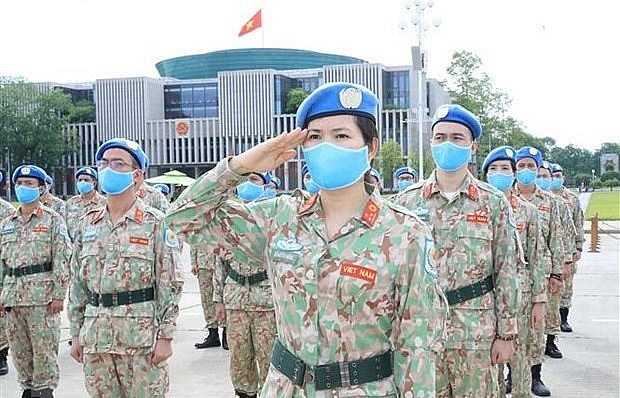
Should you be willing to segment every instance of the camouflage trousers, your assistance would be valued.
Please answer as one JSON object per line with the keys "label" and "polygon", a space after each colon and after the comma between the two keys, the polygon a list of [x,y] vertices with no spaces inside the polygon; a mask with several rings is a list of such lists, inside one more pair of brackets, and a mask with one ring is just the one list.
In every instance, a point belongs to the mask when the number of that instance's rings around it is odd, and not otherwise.
{"label": "camouflage trousers", "polygon": [[150,351],[133,355],[110,354],[104,353],[85,353],[83,363],[85,378],[85,386],[90,396],[98,398],[137,398],[164,397],[169,390],[168,362],[163,361],[157,365],[152,365],[149,360]]}
{"label": "camouflage trousers", "polygon": [[6,327],[14,365],[17,371],[19,384],[25,389],[39,390],[47,388],[56,389],[59,379],[58,351],[60,335],[60,314],[50,315],[48,311],[48,305],[43,306],[33,306],[13,307],[6,314]]}
{"label": "camouflage trousers", "polygon": [[217,328],[218,324],[216,316],[215,305],[213,301],[213,276],[214,270],[210,269],[199,269],[197,277],[198,277],[199,288],[201,297],[201,304],[206,325],[205,328]]}
{"label": "camouflage trousers", "polygon": [[573,262],[570,266],[565,266],[569,269],[567,269],[567,275],[564,281],[564,285],[561,297],[560,304],[560,308],[568,308],[571,306],[573,293],[573,283],[574,277],[577,271],[577,263]]}
{"label": "camouflage trousers", "polygon": [[[531,292],[527,291],[522,291],[517,321],[518,323],[518,334],[515,343],[515,351],[508,363],[510,367],[510,371],[512,382],[512,398],[530,398],[531,380],[531,363],[530,358],[532,338],[535,331],[531,328],[531,321],[532,299]],[[502,387],[504,378],[504,364],[498,365],[499,373],[500,397],[505,397],[505,391]]]}
{"label": "camouflage trousers", "polygon": [[4,316],[0,316],[0,350],[1,350],[8,347],[9,346],[8,337],[6,331],[6,317]]}
{"label": "camouflage trousers", "polygon": [[492,365],[490,349],[482,350],[452,349],[446,349],[439,352],[437,356],[436,367],[436,397],[469,397],[473,398],[477,397],[494,398],[499,396],[498,371],[497,366]]}
{"label": "camouflage trousers", "polygon": [[548,289],[547,296],[545,326],[545,334],[558,335],[560,331],[560,313],[559,315],[560,301],[562,291],[555,293],[551,293]]}
{"label": "camouflage trousers", "polygon": [[276,336],[275,311],[258,311],[226,310],[227,328],[226,332],[230,351],[230,377],[235,390],[250,395],[254,395],[261,389],[269,369],[272,350]]}

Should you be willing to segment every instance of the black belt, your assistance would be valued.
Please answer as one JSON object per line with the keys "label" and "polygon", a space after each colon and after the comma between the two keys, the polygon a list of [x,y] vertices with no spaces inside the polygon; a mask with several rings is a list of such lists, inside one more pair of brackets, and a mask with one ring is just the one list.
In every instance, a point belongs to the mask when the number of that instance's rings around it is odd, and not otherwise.
{"label": "black belt", "polygon": [[493,280],[492,275],[488,275],[485,279],[475,283],[452,290],[445,293],[447,300],[450,305],[457,304],[486,294],[494,289],[494,284]]}
{"label": "black belt", "polygon": [[153,286],[148,288],[123,292],[100,294],[87,290],[88,304],[95,306],[103,305],[105,307],[125,305],[149,301],[154,300],[154,290]]}
{"label": "black belt", "polygon": [[35,264],[21,267],[13,268],[9,267],[5,267],[5,274],[9,276],[14,276],[18,277],[28,275],[45,272],[48,272],[52,270],[52,266],[51,262],[48,262],[40,264]]}
{"label": "black belt", "polygon": [[301,387],[308,383],[315,383],[315,390],[321,390],[344,387],[372,382],[386,378],[393,374],[393,359],[391,350],[375,356],[359,360],[314,366],[308,365],[288,350],[280,341],[276,340],[273,349],[271,363],[274,367],[296,385]]}
{"label": "black belt", "polygon": [[258,273],[247,276],[240,274],[230,266],[228,262],[224,262],[224,267],[225,265],[227,275],[236,282],[242,285],[248,285],[250,286],[255,285],[268,279],[268,276],[265,270]]}

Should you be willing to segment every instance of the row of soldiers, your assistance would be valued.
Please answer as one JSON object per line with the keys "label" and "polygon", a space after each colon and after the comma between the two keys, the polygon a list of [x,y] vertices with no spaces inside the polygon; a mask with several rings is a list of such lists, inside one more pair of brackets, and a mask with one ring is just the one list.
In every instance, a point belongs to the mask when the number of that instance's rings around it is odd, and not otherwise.
{"label": "row of soldiers", "polygon": [[[337,396],[345,391],[356,396],[396,393],[400,396],[461,396],[494,397],[512,393],[512,397],[550,396],[541,376],[544,357],[562,358],[556,343],[558,331],[571,332],[568,315],[572,294],[572,282],[583,245],[583,217],[577,196],[564,187],[564,171],[560,165],[547,163],[537,148],[498,147],[489,153],[482,166],[485,182],[474,178],[467,167],[483,130],[477,118],[461,105],[442,106],[434,116],[431,148],[436,167],[429,178],[418,182],[416,172],[406,166],[393,173],[399,192],[388,200],[404,214],[413,214],[431,230],[424,245],[422,269],[435,280],[446,306],[431,305],[433,314],[444,320],[439,328],[440,343],[414,327],[406,333],[422,349],[434,350],[435,356],[423,357],[431,364],[433,377],[412,350],[409,366],[399,370],[399,340],[392,336],[391,365],[366,368],[365,355],[382,364],[380,337],[345,321],[357,311],[369,311],[381,326],[381,302],[371,300],[379,286],[377,274],[383,261],[363,230],[376,222],[381,176],[348,150],[344,168],[338,167],[337,146],[328,142],[320,164],[314,163],[311,151],[303,151],[307,162],[302,169],[304,191],[269,200],[264,195],[270,173],[275,167],[290,147],[269,142],[222,162],[182,194],[167,217],[170,226],[194,244],[213,248],[218,255],[213,280],[213,296],[220,322],[226,322],[231,352],[230,375],[237,397],[254,397],[262,390],[262,396]],[[373,94],[364,87],[342,83],[322,86],[301,105],[297,118],[299,129],[287,134],[305,145],[314,139],[329,140],[322,124],[337,120],[335,130],[352,136],[356,126],[337,116],[356,115],[376,121]],[[323,235],[321,221],[311,219],[314,211],[327,221],[328,192],[345,189],[365,174],[370,199],[359,216],[334,235]],[[333,256],[343,256],[335,289],[321,284],[321,278],[329,281]],[[373,259],[367,267],[345,259],[351,249]],[[314,249],[339,238],[345,241],[321,254]],[[437,326],[427,307],[417,308],[431,327]],[[366,374],[363,382],[348,373],[354,366]],[[380,382],[393,375],[395,391]],[[302,241],[309,229],[320,240]],[[346,275],[368,282],[353,286]],[[347,95],[353,91],[360,99],[348,104]],[[383,238],[394,237],[392,228],[381,231]],[[290,211],[277,212],[292,200],[295,204]],[[309,250],[313,254],[306,261],[299,255]],[[362,230],[359,240],[345,237],[349,234],[357,235]],[[333,363],[339,375],[330,377]],[[317,262],[318,267],[307,266],[305,261]],[[365,156],[371,157],[372,140]],[[319,311],[318,325],[311,323]],[[337,134],[333,141],[345,140]]]}

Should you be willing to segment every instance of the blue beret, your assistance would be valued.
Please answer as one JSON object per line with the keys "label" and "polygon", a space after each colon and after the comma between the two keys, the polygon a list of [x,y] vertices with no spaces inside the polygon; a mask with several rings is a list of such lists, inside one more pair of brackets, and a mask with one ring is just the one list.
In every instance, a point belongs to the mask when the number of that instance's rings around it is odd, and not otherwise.
{"label": "blue beret", "polygon": [[296,118],[296,123],[297,127],[305,128],[311,120],[322,117],[345,114],[357,115],[369,118],[376,122],[378,109],[378,99],[376,95],[366,87],[350,83],[338,82],[324,84],[320,86],[309,95],[300,105],[297,111]]}
{"label": "blue beret", "polygon": [[37,166],[33,165],[23,165],[15,169],[12,176],[12,181],[14,185],[19,177],[24,177],[35,178],[45,183],[47,175],[45,171],[41,168]]}
{"label": "blue beret", "polygon": [[515,149],[509,146],[501,146],[492,150],[487,156],[484,160],[482,166],[483,174],[486,174],[489,166],[492,163],[499,160],[509,160],[514,167],[516,163],[515,158]]}
{"label": "blue beret", "polygon": [[264,173],[254,172],[249,173],[251,174],[255,174],[262,178],[264,185],[266,185],[270,183],[272,179],[271,178],[271,174],[266,172]]}
{"label": "blue beret", "polygon": [[533,159],[536,163],[537,167],[541,167],[543,160],[542,153],[536,148],[529,146],[525,146],[517,150],[515,157],[515,162],[519,162],[521,159],[529,157]]}
{"label": "blue beret", "polygon": [[122,149],[128,152],[135,159],[139,166],[142,170],[146,170],[149,165],[149,161],[147,156],[138,143],[134,141],[129,140],[122,138],[115,138],[107,141],[102,144],[98,149],[95,155],[95,160],[98,161],[102,160],[103,155],[108,149],[117,148]]}
{"label": "blue beret", "polygon": [[448,105],[443,105],[438,108],[433,117],[432,129],[438,122],[452,122],[461,124],[468,128],[471,132],[474,140],[476,140],[482,135],[482,127],[477,117],[471,112],[462,106],[455,104],[446,104]]}
{"label": "blue beret", "polygon": [[302,177],[309,172],[307,165],[307,164],[304,163],[301,169],[301,171]]}
{"label": "blue beret", "polygon": [[1,171],[0,174],[0,181],[2,181],[4,176],[3,177],[3,173]]}
{"label": "blue beret", "polygon": [[[556,163],[551,163],[551,173],[560,172],[564,173],[563,167],[560,165]],[[1,177],[0,179],[1,181]]]}
{"label": "blue beret", "polygon": [[398,178],[403,174],[407,174],[407,173],[412,175],[416,178],[418,177],[417,174],[417,172],[412,168],[408,166],[406,166],[398,169],[393,173],[394,178]]}
{"label": "blue beret", "polygon": [[370,173],[370,175],[374,176],[378,181],[381,181],[382,179],[380,174],[377,169],[371,168]]}
{"label": "blue beret", "polygon": [[90,176],[96,180],[98,179],[98,174],[96,170],[94,168],[86,166],[84,166],[80,168],[75,172],[75,178],[79,177],[81,175],[86,175]]}
{"label": "blue beret", "polygon": [[157,183],[159,184],[154,184],[153,187],[159,189],[164,195],[168,195],[170,193],[170,189],[168,185],[161,183]]}
{"label": "blue beret", "polygon": [[272,175],[270,173],[271,181],[272,182],[275,184],[276,188],[280,189],[281,187],[281,179],[274,175]]}
{"label": "blue beret", "polygon": [[543,160],[539,168],[543,168],[549,170],[551,173],[552,167],[551,169],[551,164],[547,161]]}
{"label": "blue beret", "polygon": [[50,175],[46,173],[45,182],[45,183],[49,185],[53,185],[54,184],[54,180],[53,179]]}

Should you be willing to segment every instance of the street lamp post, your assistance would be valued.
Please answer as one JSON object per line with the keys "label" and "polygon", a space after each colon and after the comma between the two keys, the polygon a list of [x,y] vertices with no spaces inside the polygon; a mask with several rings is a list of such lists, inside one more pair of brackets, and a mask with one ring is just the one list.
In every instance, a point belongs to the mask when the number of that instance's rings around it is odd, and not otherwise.
{"label": "street lamp post", "polygon": [[[413,75],[417,73],[417,110],[418,142],[418,155],[419,159],[418,170],[418,174],[420,179],[424,178],[424,172],[423,168],[424,160],[423,152],[424,132],[424,123],[426,119],[426,102],[424,97],[425,89],[425,80],[426,64],[422,47],[422,39],[426,32],[430,29],[430,25],[425,18],[425,14],[434,4],[433,0],[405,0],[405,8],[408,14],[411,14],[409,23],[404,20],[399,23],[400,30],[405,30],[410,23],[414,27],[417,40],[417,46],[412,46],[412,76],[410,87],[411,114],[413,111]],[[441,24],[441,20],[435,16],[432,21],[432,26],[437,27]],[[412,142],[412,130],[409,126],[408,131],[408,145],[410,146]]]}

